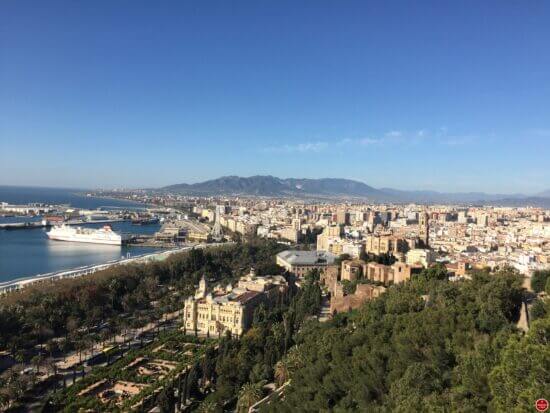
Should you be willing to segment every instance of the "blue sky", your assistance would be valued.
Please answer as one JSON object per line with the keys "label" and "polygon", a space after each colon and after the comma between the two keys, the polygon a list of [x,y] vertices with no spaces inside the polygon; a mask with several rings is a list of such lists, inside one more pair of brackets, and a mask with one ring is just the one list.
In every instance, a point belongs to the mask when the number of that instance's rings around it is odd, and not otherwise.
{"label": "blue sky", "polygon": [[87,187],[140,187],[199,181],[224,175],[270,174],[281,177],[340,177],[357,179],[377,187],[455,191],[515,192],[536,193],[550,187],[550,1],[375,2],[354,1],[110,1],[74,2],[8,0],[0,2],[0,184]]}

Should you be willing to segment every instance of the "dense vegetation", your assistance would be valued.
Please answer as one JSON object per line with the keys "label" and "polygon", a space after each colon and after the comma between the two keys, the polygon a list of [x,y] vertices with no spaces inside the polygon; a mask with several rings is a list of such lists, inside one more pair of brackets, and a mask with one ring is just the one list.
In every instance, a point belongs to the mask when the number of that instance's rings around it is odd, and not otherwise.
{"label": "dense vegetation", "polygon": [[11,404],[33,386],[33,378],[19,373],[26,363],[32,362],[38,372],[41,365],[52,367],[52,356],[59,357],[73,350],[80,354],[83,350],[110,339],[116,334],[127,329],[141,327],[152,321],[161,320],[163,314],[182,309],[185,297],[192,293],[200,278],[205,275],[211,283],[218,282],[226,283],[246,273],[253,265],[259,274],[279,274],[282,269],[275,265],[274,255],[285,248],[275,242],[256,240],[251,240],[245,244],[237,244],[203,250],[199,249],[173,255],[164,261],[145,264],[117,266],[90,276],[40,284],[0,298],[0,351],[7,350],[19,364],[0,375],[0,406]]}
{"label": "dense vegetation", "polygon": [[[508,267],[495,273],[477,272],[470,281],[449,282],[444,266],[434,266],[406,284],[390,287],[384,295],[347,314],[340,314],[324,324],[317,321],[322,296],[317,272],[310,273],[299,290],[292,287],[286,299],[269,308],[262,305],[255,310],[253,326],[240,338],[222,337],[218,344],[205,349],[206,357],[195,361],[185,393],[202,402],[197,406],[200,411],[218,412],[233,408],[242,412],[265,395],[264,383],[287,384],[284,397],[263,409],[275,412],[316,411],[503,411],[531,411],[535,399],[550,395],[550,313],[547,300],[537,299],[531,307],[531,330],[525,335],[515,328],[524,295],[521,276]],[[252,240],[248,243],[177,255],[165,261],[136,266],[117,267],[94,276],[44,285],[3,298],[0,302],[0,346],[18,354],[31,351],[38,342],[50,347],[52,337],[65,337],[68,344],[76,347],[84,338],[138,324],[167,311],[181,308],[182,299],[191,292],[203,274],[211,281],[227,282],[243,274],[253,265],[260,274],[280,272],[272,257],[283,248],[276,243]],[[178,384],[167,384],[157,399],[162,411],[173,411]],[[101,376],[119,376],[122,361],[83,380],[82,385]],[[56,399],[66,408],[77,407],[74,389]],[[533,277],[538,290],[548,289],[549,273],[542,272]],[[83,402],[90,408],[97,403],[90,399]]]}
{"label": "dense vegetation", "polygon": [[53,336],[64,336],[80,328],[91,328],[111,320],[114,328],[115,320],[124,322],[124,315],[146,313],[151,314],[153,309],[160,304],[167,309],[178,309],[184,297],[190,293],[203,275],[213,282],[230,280],[241,275],[255,265],[259,274],[277,270],[273,256],[283,248],[274,242],[258,242],[215,248],[207,250],[196,249],[186,253],[174,255],[164,261],[142,264],[117,266],[90,276],[33,286],[0,299],[0,349],[17,349],[31,346]]}
{"label": "dense vegetation", "polygon": [[522,278],[509,268],[494,274],[482,272],[475,274],[472,280],[453,283],[442,279],[440,269],[426,272],[407,284],[392,287],[381,297],[367,303],[358,311],[337,316],[331,322],[311,324],[296,336],[297,347],[282,360],[288,365],[288,374],[291,380],[282,401],[268,407],[268,411],[395,411],[399,412],[424,411],[531,411],[536,398],[550,395],[550,379],[547,372],[550,365],[550,321],[547,317],[534,323],[525,337],[515,329],[522,298]]}
{"label": "dense vegetation", "polygon": [[209,406],[211,411],[221,411],[221,406],[237,402],[238,411],[248,411],[248,407],[262,396],[261,385],[273,381],[280,383],[286,381],[284,369],[278,362],[293,346],[296,332],[309,320],[318,313],[321,305],[321,290],[318,283],[318,273],[312,272],[305,281],[301,289],[294,293],[287,302],[268,309],[262,305],[255,310],[253,325],[241,338],[224,337],[220,342],[218,354],[203,370],[209,372],[208,377],[215,391],[205,400],[202,407]]}
{"label": "dense vegetation", "polygon": [[531,287],[534,292],[538,293],[544,291],[550,292],[550,270],[538,270],[533,272],[531,279]]}

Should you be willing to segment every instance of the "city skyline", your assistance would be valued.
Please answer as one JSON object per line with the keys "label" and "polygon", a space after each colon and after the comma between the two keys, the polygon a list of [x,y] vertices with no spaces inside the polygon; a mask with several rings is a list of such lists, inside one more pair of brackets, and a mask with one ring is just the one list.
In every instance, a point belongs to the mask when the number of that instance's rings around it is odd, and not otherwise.
{"label": "city skyline", "polygon": [[88,188],[105,187],[160,187],[183,182],[194,183],[229,175],[271,175],[283,178],[343,178],[357,180],[377,188],[386,187],[407,190],[535,194],[550,189],[550,169],[545,165],[550,157],[549,85],[545,78],[550,69],[548,17],[550,6],[542,2],[526,5],[504,2],[458,4],[426,2],[408,8],[396,3],[385,4],[350,2],[345,9],[329,2],[260,4],[254,2],[201,4],[166,2],[156,7],[137,2],[95,3],[87,7],[68,2],[53,2],[46,6],[21,2],[6,2],[0,5],[0,153],[0,184]]}

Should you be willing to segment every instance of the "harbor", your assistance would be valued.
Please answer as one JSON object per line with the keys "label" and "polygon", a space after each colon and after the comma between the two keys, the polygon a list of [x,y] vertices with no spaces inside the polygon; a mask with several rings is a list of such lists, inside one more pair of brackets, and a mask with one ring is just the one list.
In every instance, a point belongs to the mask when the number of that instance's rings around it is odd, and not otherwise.
{"label": "harbor", "polygon": [[2,289],[11,289],[14,280],[21,280],[65,277],[64,272],[86,273],[99,266],[181,249],[189,246],[211,242],[210,227],[188,213],[171,208],[156,207],[151,208],[146,204],[125,200],[107,199],[59,189],[0,187],[0,284]]}
{"label": "harbor", "polygon": [[[86,271],[95,266],[148,255],[179,247],[174,245],[163,246],[156,242],[154,246],[149,239],[162,227],[159,223],[152,225],[132,225],[132,219],[149,217],[146,206],[140,203],[87,196],[74,190],[54,188],[0,187],[0,283],[10,283],[15,280],[30,279],[36,276],[43,278],[45,274],[54,274],[75,269]],[[73,228],[83,228],[98,229],[108,224],[115,232],[129,235],[132,241],[124,245],[113,245],[91,244],[50,240],[47,234],[54,225],[63,225]]]}
{"label": "harbor", "polygon": [[67,270],[58,271],[26,277],[19,278],[5,282],[0,282],[0,294],[4,294],[22,289],[31,285],[38,283],[50,282],[63,279],[72,278],[89,275],[116,265],[126,265],[134,263],[145,263],[155,261],[161,261],[176,253],[180,253],[192,249],[199,249],[206,248],[210,246],[218,246],[224,244],[199,244],[197,245],[188,245],[164,251],[144,254],[131,257],[123,257],[119,259],[109,261],[105,263],[74,268]]}
{"label": "harbor", "polygon": [[[57,224],[44,220],[37,222],[26,222],[4,223],[0,223],[0,230],[16,230],[27,229],[48,228]],[[128,219],[109,219],[89,221],[83,220],[78,220],[66,221],[62,223],[65,225],[75,225],[75,226],[93,223],[94,224],[108,224],[116,222],[120,222],[129,221]]]}

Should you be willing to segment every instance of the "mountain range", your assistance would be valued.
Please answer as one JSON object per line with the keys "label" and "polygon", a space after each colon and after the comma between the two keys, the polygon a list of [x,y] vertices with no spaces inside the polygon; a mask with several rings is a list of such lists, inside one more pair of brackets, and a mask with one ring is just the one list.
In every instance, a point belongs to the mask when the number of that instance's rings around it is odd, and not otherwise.
{"label": "mountain range", "polygon": [[531,196],[520,194],[489,194],[481,192],[461,192],[457,193],[430,191],[407,191],[388,188],[375,188],[359,181],[335,178],[310,179],[290,178],[283,179],[271,176],[253,176],[249,177],[225,176],[215,179],[193,184],[181,184],[171,185],[160,189],[161,191],[196,196],[220,195],[259,196],[274,197],[323,198],[365,199],[375,202],[398,202],[435,203],[455,203],[509,205],[528,205],[546,207],[550,207],[550,190]]}

